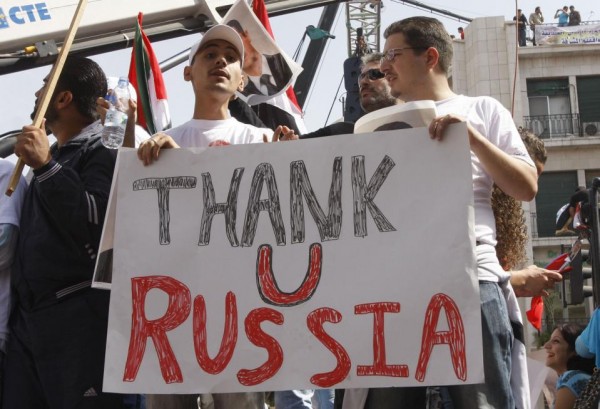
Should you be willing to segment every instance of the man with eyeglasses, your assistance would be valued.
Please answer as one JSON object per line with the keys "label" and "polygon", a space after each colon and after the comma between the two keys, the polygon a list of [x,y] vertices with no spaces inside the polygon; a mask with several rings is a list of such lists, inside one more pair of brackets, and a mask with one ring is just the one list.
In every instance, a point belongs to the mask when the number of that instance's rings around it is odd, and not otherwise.
{"label": "man with eyeglasses", "polygon": [[[463,409],[489,407],[502,408],[529,407],[527,378],[514,378],[527,372],[525,368],[521,373],[513,365],[512,354],[517,351],[514,333],[510,321],[505,296],[514,292],[508,284],[511,275],[502,269],[496,256],[495,222],[490,202],[492,184],[496,183],[504,192],[518,200],[531,201],[537,192],[537,176],[536,169],[521,139],[510,114],[499,102],[489,97],[469,97],[452,93],[448,80],[448,73],[453,53],[452,40],[443,25],[437,19],[426,17],[412,17],[391,24],[385,31],[384,58],[381,63],[381,69],[390,85],[392,95],[405,101],[426,100],[435,100],[438,115],[428,127],[432,139],[446,143],[444,136],[448,125],[466,121],[471,152],[475,214],[476,252],[481,303],[482,332],[485,344],[484,353],[485,384],[453,386],[449,388],[455,407]],[[515,394],[511,389],[511,375],[521,387]]]}
{"label": "man with eyeglasses", "polygon": [[[389,85],[385,79],[385,75],[380,71],[380,64],[383,54],[379,53],[373,53],[365,55],[361,58],[362,66],[358,81],[360,104],[363,110],[367,113],[383,108],[391,106],[402,102],[391,95]],[[350,134],[354,132],[354,123],[348,122],[337,122],[312,132],[304,134],[298,138],[304,139],[342,134]],[[288,134],[292,140],[297,138]]]}

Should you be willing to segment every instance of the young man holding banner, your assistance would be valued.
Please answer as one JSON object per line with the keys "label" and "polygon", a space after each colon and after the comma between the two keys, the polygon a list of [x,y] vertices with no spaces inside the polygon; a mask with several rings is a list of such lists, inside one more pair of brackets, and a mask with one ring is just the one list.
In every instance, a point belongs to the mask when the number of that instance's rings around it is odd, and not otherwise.
{"label": "young man holding banner", "polygon": [[[475,215],[476,252],[481,303],[482,327],[484,343],[484,360],[485,384],[450,387],[455,407],[466,408],[496,407],[501,408],[528,407],[528,389],[526,373],[511,386],[511,375],[515,382],[516,368],[512,365],[513,346],[517,346],[509,318],[505,294],[514,294],[508,283],[510,275],[501,268],[495,253],[495,223],[490,203],[491,187],[494,182],[505,192],[519,200],[531,201],[537,192],[537,178],[536,169],[525,148],[509,112],[496,100],[486,97],[471,98],[453,93],[448,82],[448,70],[452,61],[452,40],[442,24],[434,18],[414,17],[395,22],[387,28],[384,35],[386,39],[381,67],[391,87],[392,95],[405,101],[426,100],[435,100],[438,116],[429,127],[432,140],[443,141],[447,127],[453,123],[466,122],[471,150]],[[510,391],[516,385],[519,392]]]}
{"label": "young man holding banner", "polygon": [[[179,126],[162,133],[155,134],[152,138],[142,143],[138,150],[138,157],[147,165],[158,159],[161,148],[200,147],[263,142],[263,138],[270,136],[271,130],[240,123],[229,115],[228,104],[235,92],[243,87],[242,65],[244,53],[244,48],[241,38],[235,30],[225,25],[215,25],[203,35],[202,39],[192,46],[189,58],[189,65],[184,68],[184,79],[192,84],[195,96],[195,101],[193,119]],[[211,394],[215,409],[264,409],[264,393],[252,392],[248,393],[235,393]],[[176,395],[151,395],[148,399],[149,409],[188,409],[195,406]],[[195,396],[186,395],[194,402]]]}
{"label": "young man holding banner", "polygon": [[[20,230],[12,276],[13,306],[10,322],[11,337],[8,344],[5,369],[3,409],[29,408],[124,408],[123,395],[103,393],[102,384],[109,309],[109,292],[90,288],[113,174],[116,152],[105,148],[100,141],[102,126],[96,115],[96,99],[106,94],[107,81],[104,73],[96,63],[86,58],[68,57],[49,105],[43,127],[25,126],[17,139],[14,152],[33,170],[34,176],[25,194],[20,224]],[[51,130],[58,142],[49,147],[46,129]],[[45,85],[35,94],[38,98],[44,91]]]}

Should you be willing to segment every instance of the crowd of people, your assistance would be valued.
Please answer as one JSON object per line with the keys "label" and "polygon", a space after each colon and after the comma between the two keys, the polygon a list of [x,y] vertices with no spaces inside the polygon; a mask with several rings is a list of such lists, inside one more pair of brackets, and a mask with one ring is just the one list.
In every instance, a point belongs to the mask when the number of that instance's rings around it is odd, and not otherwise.
{"label": "crowd of people", "polygon": [[[534,11],[530,14],[528,20],[519,8],[517,11],[517,15],[513,17],[513,21],[517,24],[518,40],[519,47],[523,47],[527,45],[527,26],[531,29],[532,38],[531,38],[533,46],[539,45],[536,42],[535,31],[537,26],[544,24],[544,17],[540,6],[537,6]],[[572,4],[570,7],[565,6],[561,9],[558,8],[553,18],[558,19],[558,27],[577,26],[581,24],[581,15]]]}
{"label": "crowd of people", "polygon": [[[117,154],[100,143],[102,124],[97,111],[107,108],[101,98],[107,94],[107,79],[101,68],[89,58],[68,57],[55,89],[42,127],[25,126],[16,141],[15,152],[34,172],[28,186],[23,181],[14,196],[1,198],[0,295],[0,355],[3,359],[1,409],[124,408],[172,409],[205,408],[265,409],[267,396],[262,392],[179,395],[122,395],[103,392],[102,382],[107,331],[109,292],[90,287]],[[537,180],[547,158],[542,142],[529,132],[519,132],[508,110],[492,97],[471,97],[454,93],[447,79],[453,55],[452,40],[440,21],[429,17],[413,17],[392,23],[385,31],[384,52],[365,56],[359,77],[360,103],[366,112],[417,100],[434,100],[438,115],[427,128],[433,141],[444,143],[448,125],[466,122],[470,147],[475,215],[475,248],[481,308],[485,384],[448,386],[440,389],[441,401],[456,408],[530,408],[522,323],[516,296],[544,295],[561,277],[558,273],[532,266],[520,270],[524,260],[523,219],[519,201],[531,201],[537,193]],[[254,126],[230,115],[230,103],[245,85],[243,72],[246,42],[235,27],[215,25],[192,48],[182,77],[191,85],[195,96],[192,118],[185,123],[154,135],[139,144],[137,155],[145,166],[152,166],[164,149],[285,141],[352,132],[352,124],[337,123],[310,134],[299,135],[286,124],[268,129],[253,117]],[[320,409],[337,408],[350,409],[425,408],[430,395],[426,387],[357,389],[334,391],[276,391],[274,397],[276,409],[310,408],[315,399]],[[557,371],[568,388],[570,366],[565,363],[573,354],[572,336],[557,330],[547,345],[548,365]],[[585,354],[597,354],[598,335],[591,334],[584,342]],[[6,293],[10,274],[12,306],[9,317]],[[127,145],[134,146],[133,127],[128,127]],[[52,147],[48,146],[48,131],[58,139]],[[563,392],[557,395],[557,407],[562,400]],[[561,354],[564,341],[570,346]],[[3,175],[10,172],[4,163]]]}

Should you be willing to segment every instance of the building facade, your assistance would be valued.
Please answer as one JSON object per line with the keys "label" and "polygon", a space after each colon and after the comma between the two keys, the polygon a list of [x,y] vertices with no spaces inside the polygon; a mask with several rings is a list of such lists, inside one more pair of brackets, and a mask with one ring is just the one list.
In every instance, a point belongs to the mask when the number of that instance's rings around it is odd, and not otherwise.
{"label": "building facade", "polygon": [[[518,47],[517,32],[514,21],[505,21],[503,17],[476,18],[465,30],[465,40],[454,40],[454,56],[451,79],[455,92],[473,96],[486,95],[496,98],[513,113],[516,125],[531,129],[544,140],[548,153],[548,160],[544,171],[539,180],[539,191],[535,200],[524,205],[531,240],[529,252],[531,261],[538,265],[543,266],[570,247],[575,240],[575,235],[556,235],[556,216],[559,209],[565,204],[578,186],[590,187],[592,179],[600,176],[600,39],[583,40],[581,32],[566,33],[561,37],[550,38],[549,44],[534,47],[529,40],[526,47]],[[558,318],[573,321],[586,320],[592,307],[591,298],[580,304],[563,308],[562,298],[569,298],[568,282],[555,311]],[[580,32],[598,30],[599,25],[590,24],[579,27]],[[538,27],[538,42],[545,31],[544,27]],[[530,327],[528,343],[533,343],[532,339],[534,331]],[[553,25],[548,25],[548,30],[556,30]],[[528,308],[527,300],[523,308]]]}

